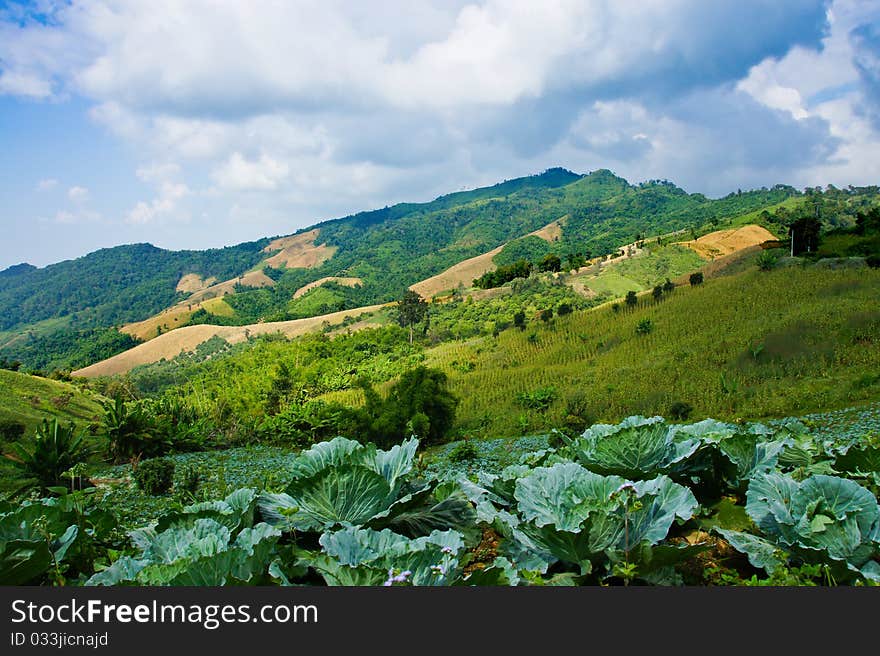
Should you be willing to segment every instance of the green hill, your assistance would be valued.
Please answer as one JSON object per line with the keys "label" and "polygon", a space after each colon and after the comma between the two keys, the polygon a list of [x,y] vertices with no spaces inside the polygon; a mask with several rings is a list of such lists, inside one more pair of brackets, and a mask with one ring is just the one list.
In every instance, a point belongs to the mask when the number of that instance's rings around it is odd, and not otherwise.
{"label": "green hill", "polygon": [[72,384],[6,370],[0,368],[0,421],[14,421],[25,425],[27,432],[31,432],[44,418],[57,418],[62,421],[71,421],[80,425],[88,424],[101,416],[102,411],[95,395],[81,390]]}
{"label": "green hill", "polygon": [[[143,320],[188,296],[175,290],[182,275],[192,273],[227,281],[263,267],[275,286],[258,289],[236,285],[225,298],[232,311],[221,321],[241,325],[263,321],[285,320],[395,300],[408,286],[557,221],[561,221],[561,234],[551,249],[565,261],[568,256],[612,254],[618,247],[646,236],[684,230],[697,233],[720,226],[741,224],[744,217],[784,234],[786,222],[802,214],[820,215],[828,227],[852,226],[856,211],[878,200],[877,187],[800,191],[784,185],[730,194],[719,200],[688,193],[664,179],[632,184],[604,169],[582,176],[557,167],[537,175],[507,181],[493,186],[446,195],[426,203],[406,203],[323,222],[299,232],[319,229],[318,241],[332,256],[310,268],[266,268],[268,239],[215,250],[170,252],[145,243],[102,250],[78,259],[38,269],[21,264],[0,273],[0,357],[21,360],[29,368],[77,368],[131,347],[130,340],[114,331],[122,323]],[[312,290],[321,298],[290,300],[299,288],[326,277],[354,277],[363,280],[357,287],[336,286],[329,290]],[[620,290],[630,284],[619,280],[605,286]]]}

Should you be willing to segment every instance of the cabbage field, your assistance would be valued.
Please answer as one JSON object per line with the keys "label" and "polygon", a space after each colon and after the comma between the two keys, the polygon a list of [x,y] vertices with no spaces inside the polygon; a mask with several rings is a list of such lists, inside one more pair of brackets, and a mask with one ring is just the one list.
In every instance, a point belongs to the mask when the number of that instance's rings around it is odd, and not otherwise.
{"label": "cabbage field", "polygon": [[156,504],[154,518],[145,525],[125,528],[114,511],[114,492],[94,488],[0,507],[0,584],[218,586],[223,585],[441,586],[596,585],[872,585],[880,582],[880,437],[869,429],[828,431],[806,418],[765,423],[725,423],[710,419],[690,424],[670,424],[660,417],[633,416],[616,425],[596,424],[575,438],[561,434],[521,439],[513,464],[474,450],[440,466],[422,456],[415,437],[385,451],[341,436],[296,454],[269,453],[276,472],[257,487],[240,487],[208,501]]}

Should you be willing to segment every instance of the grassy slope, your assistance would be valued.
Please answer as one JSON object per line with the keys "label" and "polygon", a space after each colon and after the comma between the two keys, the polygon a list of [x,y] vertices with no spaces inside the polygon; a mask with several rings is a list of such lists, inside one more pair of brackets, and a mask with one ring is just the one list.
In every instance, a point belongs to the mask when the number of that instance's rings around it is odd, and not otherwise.
{"label": "grassy slope", "polygon": [[[56,417],[64,421],[72,421],[78,424],[87,424],[101,414],[101,408],[93,397],[81,391],[71,384],[0,369],[0,419],[13,420],[25,424],[29,433],[46,417]],[[67,395],[71,395],[68,402],[63,402]]]}
{"label": "grassy slope", "polygon": [[[497,337],[443,345],[429,352],[428,362],[448,372],[453,390],[462,400],[458,418],[459,429],[489,436],[505,436],[557,426],[564,415],[565,397],[578,392],[585,394],[590,413],[599,421],[616,421],[630,414],[665,414],[672,402],[682,400],[694,405],[694,416],[762,418],[836,408],[880,396],[880,305],[875,293],[880,286],[880,271],[865,269],[830,271],[808,267],[762,272],[753,270],[712,280],[697,288],[680,288],[660,304],[644,299],[638,309],[616,313],[609,308],[575,313],[545,328],[534,323],[526,332],[508,330]],[[516,395],[544,387],[555,387],[560,397],[545,415],[520,407]],[[634,328],[641,319],[650,319],[655,327],[649,335],[637,335]],[[474,361],[476,369],[464,374],[451,362]],[[764,350],[755,359],[748,347],[764,344]]]}
{"label": "grassy slope", "polygon": [[[103,414],[102,410],[93,396],[83,392],[71,384],[46,379],[6,370],[0,370],[0,420],[10,420],[25,424],[26,431],[23,441],[30,444],[35,429],[43,419],[56,417],[63,422],[73,422],[82,428]],[[0,457],[0,492],[15,489],[17,474],[12,464],[5,458]],[[0,443],[0,451],[6,451],[5,445]]]}

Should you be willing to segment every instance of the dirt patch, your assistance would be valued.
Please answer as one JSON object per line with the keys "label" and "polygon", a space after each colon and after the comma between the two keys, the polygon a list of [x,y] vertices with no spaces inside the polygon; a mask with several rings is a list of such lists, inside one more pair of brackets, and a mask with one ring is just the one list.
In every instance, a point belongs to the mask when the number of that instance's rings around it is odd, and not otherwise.
{"label": "dirt patch", "polygon": [[559,241],[562,235],[562,219],[552,222],[546,226],[529,234],[529,236],[535,236],[550,242],[554,242]]}
{"label": "dirt patch", "polygon": [[176,292],[189,293],[194,293],[211,286],[217,282],[217,280],[214,276],[204,280],[199,274],[191,273],[183,276],[178,283],[176,287]]}
{"label": "dirt patch", "polygon": [[269,287],[274,286],[275,282],[261,270],[250,272],[238,277],[212,285],[197,292],[192,295],[184,301],[178,304],[178,307],[190,305],[213,298],[218,298],[229,294],[233,294],[237,285],[256,288]]}
{"label": "dirt patch", "polygon": [[731,254],[744,249],[756,246],[768,241],[775,241],[776,237],[766,229],[760,226],[752,224],[735,229],[723,230],[710,233],[697,239],[678,243],[691,249],[705,259],[710,260]]}
{"label": "dirt patch", "polygon": [[336,253],[337,247],[324,245],[315,245],[319,234],[319,228],[307,232],[274,240],[263,251],[267,253],[279,251],[264,261],[273,268],[313,268],[330,259]]}
{"label": "dirt patch", "polygon": [[194,304],[190,310],[185,306],[175,306],[143,321],[129,324],[121,327],[120,331],[143,341],[153,339],[160,331],[165,332],[179,328],[187,323],[194,311],[199,308],[201,304]]}
{"label": "dirt patch", "polygon": [[413,285],[409,288],[419,294],[424,298],[430,299],[436,295],[457,288],[460,284],[466,288],[471,287],[474,279],[497,268],[493,261],[494,256],[501,252],[503,245],[490,251],[458,263],[441,273]]}
{"label": "dirt patch", "polygon": [[73,376],[87,377],[110,376],[124,373],[140,365],[157,362],[164,359],[170,360],[184,352],[192,352],[198,345],[218,335],[231,344],[245,341],[251,336],[275,333],[280,333],[289,338],[321,330],[326,322],[330,325],[342,323],[346,317],[354,317],[381,309],[384,305],[374,305],[299,320],[253,324],[245,326],[225,326],[203,325],[187,326],[159,336],[113,357],[72,373]]}
{"label": "dirt patch", "polygon": [[299,289],[293,294],[293,298],[296,299],[304,295],[309,291],[326,283],[330,282],[349,287],[361,286],[363,283],[362,279],[354,277],[334,277],[325,277],[313,282],[307,284]]}

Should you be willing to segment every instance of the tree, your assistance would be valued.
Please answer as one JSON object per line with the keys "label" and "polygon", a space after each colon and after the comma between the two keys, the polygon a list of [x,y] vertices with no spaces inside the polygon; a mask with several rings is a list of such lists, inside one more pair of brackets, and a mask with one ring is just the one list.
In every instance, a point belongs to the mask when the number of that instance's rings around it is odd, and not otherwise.
{"label": "tree", "polygon": [[518,328],[522,331],[524,331],[526,326],[526,321],[525,323],[526,316],[524,311],[520,310],[515,313],[513,318],[514,326]]}
{"label": "tree", "polygon": [[559,305],[556,313],[560,316],[564,316],[572,313],[573,309],[569,303],[564,302]]}
{"label": "tree", "polygon": [[663,286],[658,284],[654,287],[652,291],[652,295],[655,301],[659,301],[662,297],[663,293]]}
{"label": "tree", "polygon": [[807,253],[814,252],[818,247],[821,227],[821,223],[815,217],[801,217],[792,223],[789,228],[789,234],[791,241],[791,256],[793,257],[805,252]]}
{"label": "tree", "polygon": [[365,396],[365,406],[363,410],[371,439],[378,445],[386,447],[415,435],[425,443],[439,443],[452,427],[459,400],[448,390],[446,374],[439,370],[421,366],[405,372],[389,391],[387,398],[382,399],[366,381],[361,383]]}
{"label": "tree", "polygon": [[553,308],[548,308],[540,311],[540,319],[545,323],[552,319],[553,315]]}
{"label": "tree", "polygon": [[409,343],[413,344],[413,327],[425,319],[428,311],[428,304],[419,294],[411,290],[407,291],[398,303],[398,313],[397,320],[400,326],[409,329]]}
{"label": "tree", "polygon": [[667,279],[663,285],[663,291],[668,294],[675,290],[675,285],[669,278],[665,278]]}
{"label": "tree", "polygon": [[626,296],[625,301],[628,307],[634,307],[638,302],[637,295],[635,291],[629,291]]}
{"label": "tree", "polygon": [[543,257],[538,266],[539,270],[543,272],[560,272],[562,264],[560,258],[551,252]]}
{"label": "tree", "polygon": [[694,286],[702,284],[704,280],[703,273],[701,272],[695,272],[690,275],[689,280],[690,286]]}

